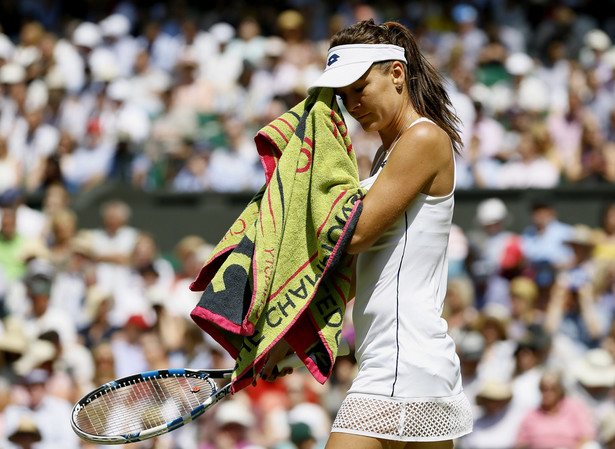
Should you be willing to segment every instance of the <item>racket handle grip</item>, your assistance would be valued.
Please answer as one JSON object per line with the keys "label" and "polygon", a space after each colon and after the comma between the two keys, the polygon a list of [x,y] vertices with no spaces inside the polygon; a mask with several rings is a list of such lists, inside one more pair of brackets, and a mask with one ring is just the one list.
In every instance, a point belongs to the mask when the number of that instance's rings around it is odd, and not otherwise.
{"label": "racket handle grip", "polygon": [[[282,371],[281,370],[285,368],[292,368],[294,369],[303,366],[303,363],[296,353],[295,353],[280,361],[277,365],[278,370]],[[344,356],[350,354],[350,349],[349,344],[347,340],[342,338],[338,347],[338,356]]]}

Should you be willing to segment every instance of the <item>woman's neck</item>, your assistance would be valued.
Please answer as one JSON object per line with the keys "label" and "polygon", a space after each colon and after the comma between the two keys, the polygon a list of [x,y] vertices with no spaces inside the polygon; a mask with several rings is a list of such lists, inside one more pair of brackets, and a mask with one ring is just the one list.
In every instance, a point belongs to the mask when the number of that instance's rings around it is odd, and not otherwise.
{"label": "woman's neck", "polygon": [[383,145],[384,151],[389,151],[400,137],[408,126],[416,116],[416,111],[410,107],[404,107],[394,120],[391,122],[391,126],[384,129],[379,132]]}

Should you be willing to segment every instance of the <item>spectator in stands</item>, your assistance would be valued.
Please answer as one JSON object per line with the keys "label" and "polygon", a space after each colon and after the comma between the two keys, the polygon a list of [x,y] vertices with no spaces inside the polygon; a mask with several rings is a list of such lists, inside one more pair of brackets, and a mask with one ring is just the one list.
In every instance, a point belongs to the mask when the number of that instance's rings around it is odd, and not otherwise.
{"label": "spectator in stands", "polygon": [[475,293],[474,286],[470,278],[466,276],[461,276],[448,280],[447,291],[442,315],[448,323],[448,331],[455,340],[456,335],[463,334],[474,322],[477,317],[477,311],[475,305]]}
{"label": "spectator in stands", "polygon": [[299,422],[290,424],[290,435],[287,441],[282,442],[273,446],[273,449],[311,449],[315,448],[317,443],[312,434],[310,427],[305,422]]}
{"label": "spectator in stands", "polygon": [[22,404],[16,403],[7,406],[4,410],[5,425],[9,428],[17,429],[20,417],[26,415],[32,417],[41,435],[41,440],[36,447],[50,449],[60,447],[68,449],[79,449],[79,439],[66,424],[66,417],[70,415],[72,404],[65,400],[52,396],[47,390],[46,383],[49,377],[48,371],[35,369],[24,377],[22,386],[25,390],[26,403]]}
{"label": "spectator in stands", "polygon": [[605,64],[604,66],[588,68],[585,72],[586,76],[586,85],[588,93],[584,99],[588,111],[596,122],[596,128],[602,132],[603,138],[607,136],[605,132],[608,128],[612,106],[612,95],[610,87],[607,83],[611,82],[612,74],[612,68]]}
{"label": "spectator in stands", "polygon": [[213,249],[213,246],[205,241],[202,237],[195,235],[187,235],[180,240],[175,246],[174,253],[178,266],[175,279],[168,296],[168,300],[165,304],[167,308],[171,313],[184,317],[188,316],[201,296],[201,292],[194,292],[189,289],[190,285],[196,277]]}
{"label": "spectator in stands", "polygon": [[594,235],[596,244],[593,255],[598,260],[610,261],[611,263],[615,262],[615,203],[609,203],[602,211],[598,227]]}
{"label": "spectator in stands", "polygon": [[554,38],[547,46],[546,54],[540,65],[536,70],[536,76],[548,87],[549,97],[549,110],[565,110],[568,99],[568,92],[570,85],[570,76],[572,72],[572,66],[573,62],[567,58],[565,43],[559,38]]}
{"label": "spectator in stands", "polygon": [[562,39],[565,46],[567,56],[574,59],[578,57],[578,53],[583,43],[583,39],[585,35],[592,27],[592,20],[590,19],[581,12],[577,13],[575,9],[567,4],[560,4],[553,7],[550,11],[548,15],[543,15],[537,23],[533,32],[533,39],[527,43],[533,52],[542,58],[549,43],[554,39]]}
{"label": "spectator in stands", "polygon": [[590,228],[583,225],[576,225],[573,230],[573,235],[564,242],[573,248],[574,255],[572,264],[564,270],[559,275],[549,303],[547,307],[545,319],[545,329],[552,335],[557,334],[568,338],[578,354],[582,354],[586,350],[597,346],[600,339],[606,335],[611,319],[609,311],[603,308],[603,304],[598,302],[594,281],[596,273],[596,267],[591,255],[593,244],[592,236]]}
{"label": "spectator in stands", "polygon": [[[70,37],[71,42],[78,53],[79,59],[71,58],[68,66],[75,72],[74,77],[79,76],[78,83],[76,77],[74,81],[74,92],[81,92],[88,82],[87,77],[87,69],[90,62],[90,56],[102,43],[102,36],[98,25],[89,21],[82,21],[74,28]],[[64,67],[66,71],[62,73],[69,73],[68,67]]]}
{"label": "spectator in stands", "polygon": [[[171,364],[175,367],[182,367],[186,366],[188,354],[192,357],[198,357],[195,353],[199,350],[206,349],[199,346],[194,334],[190,334],[189,328],[193,327],[193,323],[189,321],[189,316],[180,316],[169,311],[165,304],[170,302],[173,298],[167,298],[169,292],[153,286],[146,291],[146,295],[150,302],[150,306],[155,314],[155,321],[153,326],[153,330],[159,343],[160,348],[164,350],[166,355],[167,364]],[[204,353],[203,357],[208,357]]]}
{"label": "spectator in stands", "polygon": [[[95,370],[93,358],[90,349],[77,340],[69,344],[63,344],[58,333],[54,329],[43,333],[38,336],[38,340],[51,343],[54,349],[54,355],[51,361],[50,370],[52,374],[49,387],[51,392],[56,396],[64,398],[71,402],[75,402],[82,397],[79,393],[87,388],[93,379]],[[74,391],[76,386],[78,391]]]}
{"label": "spectator in stands", "polygon": [[510,76],[508,80],[496,84],[492,89],[494,110],[504,118],[521,111],[533,118],[541,117],[549,108],[548,86],[536,75],[536,63],[530,55],[522,51],[509,54],[505,62],[506,69]]}
{"label": "spectator in stands", "polygon": [[509,27],[503,26],[495,22],[490,22],[485,25],[485,31],[488,41],[480,50],[478,55],[476,71],[476,81],[487,86],[490,86],[509,77],[504,66],[507,57],[511,51],[519,51],[523,50],[522,38],[518,38],[519,34],[514,35],[513,33],[519,33],[519,30],[513,30]]}
{"label": "spectator in stands", "polygon": [[[479,89],[475,87],[471,91],[475,112],[475,120],[471,128],[472,135],[468,151],[473,175],[476,186],[482,188],[498,188],[498,183],[499,173],[502,161],[506,160],[509,155],[504,154],[504,145],[505,129],[503,125],[499,122],[490,114],[486,113],[484,102],[489,100],[486,98],[480,98],[483,94],[478,93]],[[485,89],[487,97],[489,95],[489,90]]]}
{"label": "spectator in stands", "polygon": [[16,232],[27,239],[39,239],[45,235],[46,227],[46,219],[43,213],[38,209],[27,204],[25,193],[20,189],[5,191],[0,197],[0,217],[2,214],[3,207],[12,207],[16,212]]}
{"label": "spectator in stands", "polygon": [[160,336],[155,330],[144,332],[140,340],[147,363],[152,369],[164,369],[179,368],[179,366],[172,366],[170,361],[168,348],[166,346]]}
{"label": "spectator in stands", "polygon": [[565,171],[566,180],[570,182],[590,184],[602,183],[606,181],[611,182],[615,181],[615,143],[606,141],[604,132],[599,123],[594,115],[588,113],[584,115],[582,126],[581,138],[578,146],[573,153],[570,162]]}
{"label": "spectator in stands", "polygon": [[534,280],[526,276],[519,276],[512,278],[509,284],[509,290],[511,313],[511,317],[508,326],[508,333],[512,339],[519,341],[525,334],[528,329],[534,326],[539,325],[543,322],[544,316],[543,312],[538,308],[539,290]]}
{"label": "spectator in stands", "polygon": [[547,307],[544,326],[546,331],[567,348],[561,350],[561,356],[568,360],[578,357],[587,349],[595,347],[606,332],[602,323],[602,319],[596,307],[592,284],[586,280],[571,279],[561,275],[554,285],[550,301]]}
{"label": "spectator in stands", "polygon": [[587,31],[583,38],[583,46],[579,52],[578,58],[583,68],[595,73],[596,82],[600,85],[611,80],[612,70],[611,64],[604,55],[612,45],[611,37],[603,29],[595,28]]}
{"label": "spectator in stands", "polygon": [[109,176],[112,169],[115,152],[115,147],[105,137],[100,122],[96,119],[91,119],[88,124],[85,138],[82,144],[77,146],[71,151],[70,146],[66,148],[70,151],[61,154],[60,167],[63,178],[69,191],[74,193],[86,191],[104,182]]}
{"label": "spectator in stands", "polygon": [[42,438],[39,430],[35,422],[31,418],[24,416],[19,419],[17,427],[9,432],[8,439],[10,442],[23,449],[31,449],[36,446],[36,443],[40,442]]}
{"label": "spectator in stands", "polygon": [[207,170],[208,176],[212,190],[219,192],[257,191],[265,182],[264,172],[260,163],[254,142],[247,138],[244,124],[235,118],[230,117],[223,119],[223,123],[226,139],[226,145],[217,148],[212,152]]}
{"label": "spectator in stands", "polygon": [[585,113],[585,109],[581,100],[580,94],[571,87],[568,87],[566,105],[560,109],[554,109],[550,111],[546,119],[546,124],[552,139],[557,155],[558,165],[562,173],[567,173],[570,168],[574,163],[576,152],[581,148],[583,128],[583,120]]}
{"label": "spectator in stands", "polygon": [[319,57],[315,44],[308,37],[307,23],[301,13],[294,9],[287,9],[279,13],[276,19],[275,26],[279,36],[284,40],[284,49],[278,65],[276,81],[275,93],[283,96],[291,94],[297,89],[301,92],[305,92],[305,87],[318,76],[320,70]]}
{"label": "spectator in stands", "polygon": [[168,73],[172,73],[175,67],[178,58],[180,54],[180,44],[176,38],[165,32],[162,28],[162,24],[154,19],[146,22],[142,29],[141,33],[137,38],[140,49],[145,50],[149,53],[151,62],[153,66],[162,70]]}
{"label": "spectator in stands", "polygon": [[280,36],[268,36],[264,43],[264,54],[261,63],[253,66],[250,77],[242,83],[243,90],[239,98],[241,100],[233,114],[239,117],[249,128],[254,127],[259,128],[269,123],[263,116],[267,105],[276,94],[280,84],[278,80],[280,76],[278,72],[281,70],[279,63],[285,51],[285,42]]}
{"label": "spectator in stands", "polygon": [[520,237],[509,229],[512,222],[512,217],[503,201],[499,198],[494,197],[482,201],[478,204],[476,212],[476,221],[479,226],[468,232],[472,251],[475,251],[475,257],[487,265],[487,270],[491,273],[498,273],[507,278],[511,278],[520,272],[523,255],[521,249]]}
{"label": "spectator in stands", "polygon": [[515,360],[515,368],[512,379],[513,400],[515,407],[525,412],[527,412],[539,406],[541,398],[539,386],[541,377],[546,368],[546,363],[549,353],[551,344],[551,340],[542,328],[541,324],[531,324],[518,341],[514,354]]}
{"label": "spectator in stands", "polygon": [[457,354],[459,355],[464,392],[473,406],[473,416],[479,417],[482,412],[479,405],[477,403],[476,398],[482,385],[483,379],[479,376],[478,367],[485,350],[485,340],[482,334],[475,330],[469,329],[459,333],[455,338]]}
{"label": "spectator in stands", "polygon": [[46,103],[46,98],[33,98],[34,96],[47,95],[33,90],[28,93],[23,116],[17,117],[8,136],[8,148],[10,153],[20,161],[23,177],[27,191],[34,192],[38,190],[42,183],[46,158],[53,154],[59,141],[60,134],[58,129],[43,122],[43,109]]}
{"label": "spectator in stands", "polygon": [[540,389],[542,396],[541,403],[539,407],[527,413],[520,425],[516,441],[515,448],[533,449],[563,447],[581,447],[584,443],[595,441],[597,437],[595,424],[592,420],[591,414],[583,402],[567,395],[560,372],[547,371],[542,377],[540,383]]}
{"label": "spectator in stands", "polygon": [[68,346],[76,341],[76,321],[66,310],[51,304],[50,299],[55,273],[53,266],[47,261],[40,259],[34,259],[29,262],[24,280],[26,292],[30,307],[25,318],[26,331],[32,339],[47,331],[53,330],[58,333],[63,344]]}
{"label": "spectator in stands", "polygon": [[22,174],[21,163],[18,158],[9,154],[6,138],[0,134],[0,195],[4,194],[7,191],[18,189],[22,182]]}
{"label": "spectator in stands", "polygon": [[[5,312],[10,315],[24,319],[23,318],[29,313],[31,306],[28,298],[25,275],[27,274],[27,270],[22,277],[13,281],[9,284],[5,298]],[[28,269],[32,261],[41,261],[45,263],[49,261],[49,250],[43,241],[38,239],[27,239],[19,255],[21,261]]]}
{"label": "spectator in stands", "polygon": [[137,272],[151,266],[154,268],[157,275],[157,279],[155,285],[165,292],[168,291],[175,278],[175,272],[171,263],[165,258],[161,254],[155,239],[152,234],[144,231],[140,231],[130,258],[130,266]]}
{"label": "spectator in stands", "polygon": [[202,149],[196,149],[194,143],[186,142],[182,147],[187,150],[182,156],[183,163],[171,181],[170,186],[173,191],[182,192],[200,192],[211,189],[212,181],[209,174],[211,155],[210,151]]}
{"label": "spectator in stands", "polygon": [[451,12],[452,17],[455,24],[455,31],[443,34],[438,44],[436,56],[440,66],[447,64],[454,53],[459,52],[463,66],[467,69],[472,70],[476,67],[480,51],[488,42],[487,36],[483,29],[478,26],[479,18],[479,11],[472,5],[468,3],[461,3],[454,6]]}
{"label": "spectator in stands", "polygon": [[462,437],[459,442],[459,448],[478,449],[508,449],[514,446],[519,426],[523,416],[523,411],[516,408],[512,402],[513,392],[509,382],[497,379],[488,379],[483,382],[475,401],[481,408],[482,414],[475,419],[473,432]]}
{"label": "spectator in stands", "polygon": [[261,446],[254,443],[256,436],[254,434],[256,419],[250,408],[250,404],[242,403],[241,399],[233,398],[232,400],[228,400],[216,407],[213,426],[214,428],[209,434],[208,441],[199,445],[198,449],[239,449],[243,448],[258,449],[265,449]]}
{"label": "spectator in stands", "polygon": [[496,303],[491,303],[482,309],[473,327],[481,333],[485,342],[485,348],[477,369],[478,374],[481,379],[510,379],[514,371],[514,353],[517,343],[509,338],[507,332],[507,326],[510,315],[509,310],[503,305]]}
{"label": "spectator in stands", "polygon": [[60,139],[62,139],[62,135],[67,134],[75,140],[80,141],[85,134],[88,116],[86,106],[82,100],[75,95],[71,95],[69,91],[69,82],[66,75],[60,66],[56,64],[50,68],[44,78],[48,93],[48,101],[44,111],[46,122],[55,127],[60,133]]}
{"label": "spectator in stands", "polygon": [[[208,78],[202,75],[199,71],[198,59],[194,48],[188,47],[179,55],[176,66],[174,67],[175,79],[175,85],[172,91],[172,98],[171,109],[175,109],[192,114],[197,118],[201,115],[206,115],[215,114],[216,110],[216,97],[215,84]],[[224,73],[219,67],[215,66],[213,60],[210,60],[206,63],[211,66],[210,70],[215,70],[217,74]]]}
{"label": "spectator in stands", "polygon": [[77,232],[77,216],[75,212],[69,209],[61,209],[54,213],[50,218],[50,225],[51,229],[50,238],[48,244],[50,251],[50,259],[53,265],[59,270],[65,269],[72,254],[72,250],[71,243]]}
{"label": "spectator in stands", "polygon": [[603,419],[600,423],[600,441],[603,445],[605,449],[615,449],[615,412],[612,412]]}
{"label": "spectator in stands", "polygon": [[572,226],[558,220],[556,208],[546,200],[537,200],[532,204],[531,211],[531,223],[523,231],[521,235],[522,243],[522,250],[529,265],[532,266],[545,262],[558,269],[563,267],[570,263],[572,256],[572,252],[569,246],[564,243],[572,234],[573,230]]}
{"label": "spectator in stands", "polygon": [[111,322],[110,313],[113,307],[114,296],[106,289],[97,285],[92,285],[86,290],[82,314],[84,317],[80,325],[79,332],[80,340],[84,345],[92,350],[99,344],[106,341],[110,341],[115,333],[122,329]]}
{"label": "spectator in stands", "polygon": [[27,240],[17,232],[17,212],[15,208],[3,206],[1,211],[0,234],[0,268],[3,273],[3,277],[10,282],[21,278],[25,273],[25,265],[21,259],[21,251]]}
{"label": "spectator in stands", "polygon": [[[123,201],[115,199],[104,203],[100,207],[102,226],[91,231],[93,250],[96,260],[100,263],[104,264],[100,273],[100,281],[103,285],[116,286],[118,280],[115,276],[126,270],[138,238],[138,230],[130,224],[132,211],[128,204]],[[104,276],[110,276],[115,279],[110,279]]]}
{"label": "spectator in stands", "polygon": [[327,440],[332,422],[330,417],[318,400],[318,391],[325,393],[323,387],[315,381],[307,371],[303,370],[297,370],[290,375],[284,378],[284,384],[288,398],[286,418],[289,427],[292,423],[301,422],[307,423],[315,440],[321,443]]}
{"label": "spectator in stands", "polygon": [[545,189],[556,187],[560,181],[560,175],[557,165],[547,157],[550,149],[550,139],[546,130],[542,125],[536,124],[520,134],[520,138],[516,154],[503,164],[498,172],[494,187],[502,189],[520,189],[524,188]]}
{"label": "spectator in stands", "polygon": [[132,374],[156,368],[149,365],[141,342],[141,338],[144,333],[151,328],[151,324],[148,323],[142,315],[131,315],[125,322],[121,330],[113,334],[111,341],[111,346],[113,353],[115,378],[127,376]]}
{"label": "spectator in stands", "polygon": [[[25,69],[20,65],[12,61],[7,62],[0,67],[0,83],[3,87],[3,91],[2,102],[0,106],[0,135],[6,138],[10,136],[18,118],[22,115],[25,110],[25,104],[27,95],[26,74]],[[14,155],[17,157],[22,155]]]}
{"label": "spectator in stands", "polygon": [[96,268],[90,235],[88,231],[80,231],[70,239],[66,263],[62,268],[57,268],[51,299],[51,305],[69,312],[79,330],[89,322],[88,312],[85,306],[85,300],[89,287],[97,283]]}
{"label": "spectator in stands", "polygon": [[[26,351],[30,342],[23,325],[23,320],[15,317],[7,316],[0,323],[0,379],[5,380],[9,385],[16,384],[18,377],[15,368],[15,363]],[[1,400],[6,398],[3,396],[1,391],[3,386],[0,380],[0,413],[4,404]]]}
{"label": "spectator in stands", "polygon": [[98,23],[103,41],[101,47],[110,51],[114,56],[118,64],[120,75],[126,77],[131,75],[138,48],[137,44],[131,33],[132,25],[128,17],[121,13],[112,13],[103,19]]}
{"label": "spectator in stands", "polygon": [[91,348],[95,367],[95,372],[92,380],[91,387],[84,391],[84,394],[99,386],[116,379],[114,354],[110,342],[104,339],[97,343]]}
{"label": "spectator in stands", "polygon": [[[214,106],[215,113],[222,114],[226,113],[223,106],[220,110],[219,107],[225,105],[224,96],[233,90],[233,86],[237,83],[242,71],[243,63],[243,58],[229,47],[231,43],[236,36],[237,32],[234,26],[226,22],[219,22],[212,25],[208,31],[216,45],[214,52],[203,63],[200,67],[200,78],[204,80],[214,89],[215,93],[216,103]],[[196,62],[196,56],[193,57]]]}
{"label": "spectator in stands", "polygon": [[488,303],[496,302],[509,307],[508,286],[508,280],[519,274],[522,268],[523,256],[519,235],[509,230],[511,217],[506,206],[502,200],[494,197],[481,201],[477,207],[475,220],[478,226],[468,231],[468,237],[470,245],[470,254],[468,258],[471,273],[476,289],[476,304],[479,309]]}
{"label": "spectator in stands", "polygon": [[613,395],[615,391],[615,360],[608,351],[602,348],[596,348],[588,351],[571,367],[573,383],[573,391],[583,400],[591,411],[595,422],[600,423],[611,414],[615,411],[615,403],[613,400]]}

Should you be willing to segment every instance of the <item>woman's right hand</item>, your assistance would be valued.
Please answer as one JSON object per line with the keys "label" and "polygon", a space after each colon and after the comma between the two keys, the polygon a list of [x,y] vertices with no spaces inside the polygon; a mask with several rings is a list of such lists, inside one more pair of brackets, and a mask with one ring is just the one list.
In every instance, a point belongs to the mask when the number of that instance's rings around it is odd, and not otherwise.
{"label": "woman's right hand", "polygon": [[273,346],[267,355],[265,365],[261,374],[261,378],[267,381],[272,382],[278,378],[286,375],[292,373],[293,369],[291,368],[284,368],[281,372],[277,368],[277,364],[293,352],[291,347],[283,337]]}

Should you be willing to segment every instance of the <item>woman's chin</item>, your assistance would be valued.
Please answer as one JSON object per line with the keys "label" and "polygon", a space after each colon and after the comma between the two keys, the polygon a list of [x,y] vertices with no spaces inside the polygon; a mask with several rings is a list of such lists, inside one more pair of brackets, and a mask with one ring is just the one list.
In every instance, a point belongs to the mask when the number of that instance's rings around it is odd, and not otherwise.
{"label": "woman's chin", "polygon": [[375,122],[374,122],[370,120],[366,120],[362,121],[359,121],[359,123],[362,128],[365,132],[374,132],[378,130],[377,126],[376,126]]}

